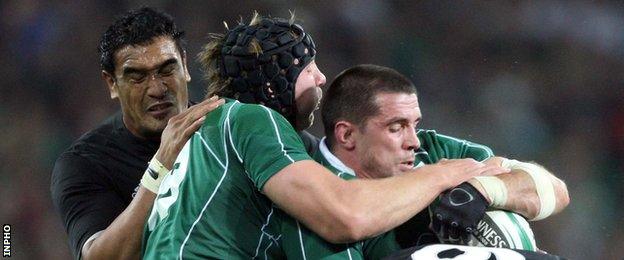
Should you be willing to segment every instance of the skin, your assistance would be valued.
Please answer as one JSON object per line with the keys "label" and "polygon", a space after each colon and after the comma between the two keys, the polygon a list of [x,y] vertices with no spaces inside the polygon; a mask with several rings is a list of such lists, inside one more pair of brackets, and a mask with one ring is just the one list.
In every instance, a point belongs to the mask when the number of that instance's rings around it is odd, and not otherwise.
{"label": "skin", "polygon": [[361,178],[382,178],[408,172],[414,167],[415,150],[421,146],[415,132],[422,117],[416,94],[379,94],[375,101],[379,108],[378,114],[365,121],[365,126],[361,127],[346,121],[338,121],[336,127],[337,134],[341,139],[337,142],[344,143],[344,148],[336,151],[338,158],[345,158],[345,163],[355,166],[355,170]]}
{"label": "skin", "polygon": [[[129,45],[121,48],[115,54],[115,71],[114,75],[102,70],[102,77],[107,84],[112,99],[119,99],[122,110],[124,124],[131,133],[139,138],[160,140],[160,146],[154,157],[170,170],[175,159],[184,144],[202,124],[207,113],[224,103],[224,100],[213,97],[187,109],[188,100],[187,83],[191,80],[186,65],[186,55],[178,51],[174,41],[169,37],[158,37],[146,45]],[[92,236],[82,248],[82,259],[140,259],[140,254],[142,233],[145,221],[157,195],[140,185],[138,192],[126,209],[104,230]]]}
{"label": "skin", "polygon": [[[282,169],[266,182],[263,191],[274,203],[326,240],[333,243],[354,242],[381,234],[401,224],[428,206],[442,191],[455,186],[475,176],[500,174],[508,171],[498,166],[485,164],[469,159],[449,160],[413,169],[403,165],[389,167],[403,170],[404,174],[387,178],[369,180],[363,179],[348,181],[341,179],[319,164],[310,160],[298,161]],[[296,96],[297,104],[315,104],[307,108],[316,107],[320,98],[320,82],[324,82],[324,78],[316,77],[316,88],[309,84],[305,84],[309,90],[304,90],[302,80],[295,83],[301,94]],[[413,148],[419,145],[413,134],[406,146]],[[413,152],[402,150],[405,157],[411,156],[413,163]],[[414,107],[412,103],[408,102],[404,105]],[[361,167],[362,174],[368,170]],[[388,166],[393,160],[388,158]],[[313,82],[311,76],[308,82]],[[314,68],[309,72],[315,72]],[[309,112],[302,115],[312,114]]]}
{"label": "skin", "polygon": [[313,60],[302,70],[297,79],[295,86],[295,97],[297,109],[296,124],[295,128],[299,131],[309,128],[312,124],[314,120],[314,116],[313,112],[318,109],[322,96],[322,88],[326,82],[326,77],[319,69],[314,60]]}
{"label": "skin", "polygon": [[[398,93],[381,93],[376,96],[375,102],[380,110],[364,122],[363,127],[347,121],[336,122],[335,131],[336,146],[332,147],[332,152],[344,163],[355,171],[360,178],[376,179],[403,174],[410,171],[413,166],[414,150],[420,146],[416,133],[418,124],[422,117],[416,94]],[[527,173],[519,170],[513,171],[495,176],[504,182],[508,191],[508,201],[501,208],[519,213],[528,218],[533,218],[539,213],[540,203],[533,181]],[[556,205],[554,213],[559,212],[569,204],[569,198],[566,185],[563,181],[550,174],[556,197]],[[491,199],[478,181],[472,179],[467,181],[480,191],[490,203]],[[504,157],[493,157],[483,162],[488,165],[500,166]]]}
{"label": "skin", "polygon": [[119,100],[122,110],[124,123],[130,132],[136,136],[148,139],[159,139],[170,118],[178,114],[187,108],[188,96],[187,84],[191,79],[187,67],[185,54],[179,52],[174,41],[170,37],[165,36],[154,39],[153,43],[146,45],[127,45],[114,53],[115,69],[114,75],[102,70],[102,75],[108,86],[111,98]]}

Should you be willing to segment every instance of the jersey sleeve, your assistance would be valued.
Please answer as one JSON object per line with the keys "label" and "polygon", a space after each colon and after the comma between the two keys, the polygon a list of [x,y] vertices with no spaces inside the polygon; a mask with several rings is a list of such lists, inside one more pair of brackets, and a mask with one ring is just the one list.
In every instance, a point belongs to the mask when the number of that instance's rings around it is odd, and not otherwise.
{"label": "jersey sleeve", "polygon": [[243,164],[246,172],[257,188],[261,190],[268,179],[287,166],[295,162],[303,160],[311,160],[310,156],[308,155],[300,137],[285,118],[276,112],[263,106],[255,105],[242,105],[238,110],[235,118],[230,118],[230,137],[236,153]]}
{"label": "jersey sleeve", "polygon": [[94,234],[107,228],[110,223],[124,210],[126,204],[113,192],[113,188],[108,185],[104,177],[98,178],[97,171],[103,170],[79,156],[71,154],[63,154],[57,161],[54,167],[51,180],[51,196],[55,207],[60,216],[67,232],[71,251],[75,259],[80,259],[82,247],[86,240]]}
{"label": "jersey sleeve", "polygon": [[471,158],[478,161],[482,161],[493,156],[492,150],[487,146],[461,139],[437,133],[433,130],[421,130],[418,134],[421,144],[429,154],[431,158],[438,158],[438,160],[442,158],[453,159]]}
{"label": "jersey sleeve", "polygon": [[363,252],[366,259],[381,259],[401,249],[400,248],[396,240],[394,231],[390,231],[373,238],[368,239],[363,242]]}

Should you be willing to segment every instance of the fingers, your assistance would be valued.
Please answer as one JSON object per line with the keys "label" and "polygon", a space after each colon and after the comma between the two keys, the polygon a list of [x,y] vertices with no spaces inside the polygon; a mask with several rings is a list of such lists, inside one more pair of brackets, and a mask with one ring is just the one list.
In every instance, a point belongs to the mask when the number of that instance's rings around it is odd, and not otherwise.
{"label": "fingers", "polygon": [[184,136],[188,137],[187,138],[196,131],[202,126],[205,120],[206,116],[205,115],[201,117],[193,122],[192,123],[190,126],[185,129]]}
{"label": "fingers", "polygon": [[213,110],[219,106],[225,103],[225,99],[218,98],[218,96],[214,96],[201,102],[191,107],[187,110],[191,121],[195,121],[195,120]]}
{"label": "fingers", "polygon": [[[219,97],[215,95],[196,104],[189,107],[177,115],[176,117],[183,118],[190,114],[197,114],[203,112],[200,116],[208,112],[208,111],[212,110],[211,108],[215,103],[220,101]],[[194,117],[197,118],[197,116]]]}
{"label": "fingers", "polygon": [[501,166],[503,161],[505,158],[497,156],[494,156],[489,158],[482,162],[489,165],[492,165]]}
{"label": "fingers", "polygon": [[[177,127],[182,129],[182,133],[186,134],[186,128],[193,128],[199,119],[203,117],[208,113],[226,102],[224,99],[220,99],[216,96],[212,97],[192,106],[183,112],[175,116],[170,119],[168,125],[173,125],[170,127],[175,128]],[[195,131],[198,129],[194,129],[191,133]]]}
{"label": "fingers", "polygon": [[493,165],[487,165],[481,169],[481,171],[480,175],[489,176],[497,175],[500,174],[505,173],[509,173],[510,171],[510,169],[503,168],[499,166]]}

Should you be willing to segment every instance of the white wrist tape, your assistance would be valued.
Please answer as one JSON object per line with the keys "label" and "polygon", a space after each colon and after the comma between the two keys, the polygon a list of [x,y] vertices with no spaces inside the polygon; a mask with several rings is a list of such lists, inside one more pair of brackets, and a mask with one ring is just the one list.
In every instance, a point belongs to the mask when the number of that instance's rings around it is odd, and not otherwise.
{"label": "white wrist tape", "polygon": [[482,186],[486,192],[491,201],[489,206],[496,208],[502,208],[506,204],[508,196],[508,192],[504,182],[497,177],[493,176],[478,176],[473,178],[478,181]]}
{"label": "white wrist tape", "polygon": [[152,158],[149,163],[147,168],[142,178],[140,183],[147,189],[156,194],[158,193],[158,190],[163,178],[170,171],[165,166],[156,159]]}
{"label": "white wrist tape", "polygon": [[506,160],[508,159],[502,161],[502,167],[513,169],[521,170],[529,174],[529,176],[533,179],[540,202],[540,209],[538,215],[530,221],[540,220],[550,216],[554,212],[556,204],[556,199],[553,185],[551,181],[550,174],[543,168],[534,164],[522,162],[515,160]]}

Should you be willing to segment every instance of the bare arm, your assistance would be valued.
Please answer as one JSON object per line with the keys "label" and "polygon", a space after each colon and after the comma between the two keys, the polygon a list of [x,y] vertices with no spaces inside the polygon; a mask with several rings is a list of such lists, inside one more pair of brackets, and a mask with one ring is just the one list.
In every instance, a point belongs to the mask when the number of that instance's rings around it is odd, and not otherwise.
{"label": "bare arm", "polygon": [[[511,172],[498,175],[496,177],[503,181],[507,189],[508,193],[507,203],[500,208],[518,213],[529,219],[536,217],[540,209],[540,200],[538,196],[535,184],[529,174],[521,170],[512,170]],[[569,204],[569,197],[566,184],[561,180],[553,175],[552,173],[548,172],[550,180],[553,186],[556,204],[553,214],[560,212]],[[487,193],[478,181],[473,179],[468,181],[479,190],[490,203],[491,200]],[[500,157],[493,157],[485,161],[486,164],[496,165],[500,165],[504,158]]]}
{"label": "bare arm", "polygon": [[288,213],[325,239],[334,243],[351,242],[381,234],[399,225],[428,206],[439,193],[473,177],[484,174],[497,174],[506,171],[498,166],[486,165],[469,159],[443,161],[437,164],[424,166],[404,175],[381,179],[367,180],[362,179],[347,181],[341,179],[313,161],[300,161],[288,166],[269,179],[263,189],[266,195]]}
{"label": "bare arm", "polygon": [[[139,190],[127,208],[104,230],[93,235],[82,247],[82,258],[87,260],[96,259],[140,259],[141,242],[145,221],[157,195],[140,185]],[[211,98],[193,106],[181,113],[169,119],[168,125],[163,132],[160,146],[154,157],[170,170],[176,157],[179,152],[190,137],[203,123],[206,114],[225,102],[221,99]]]}

